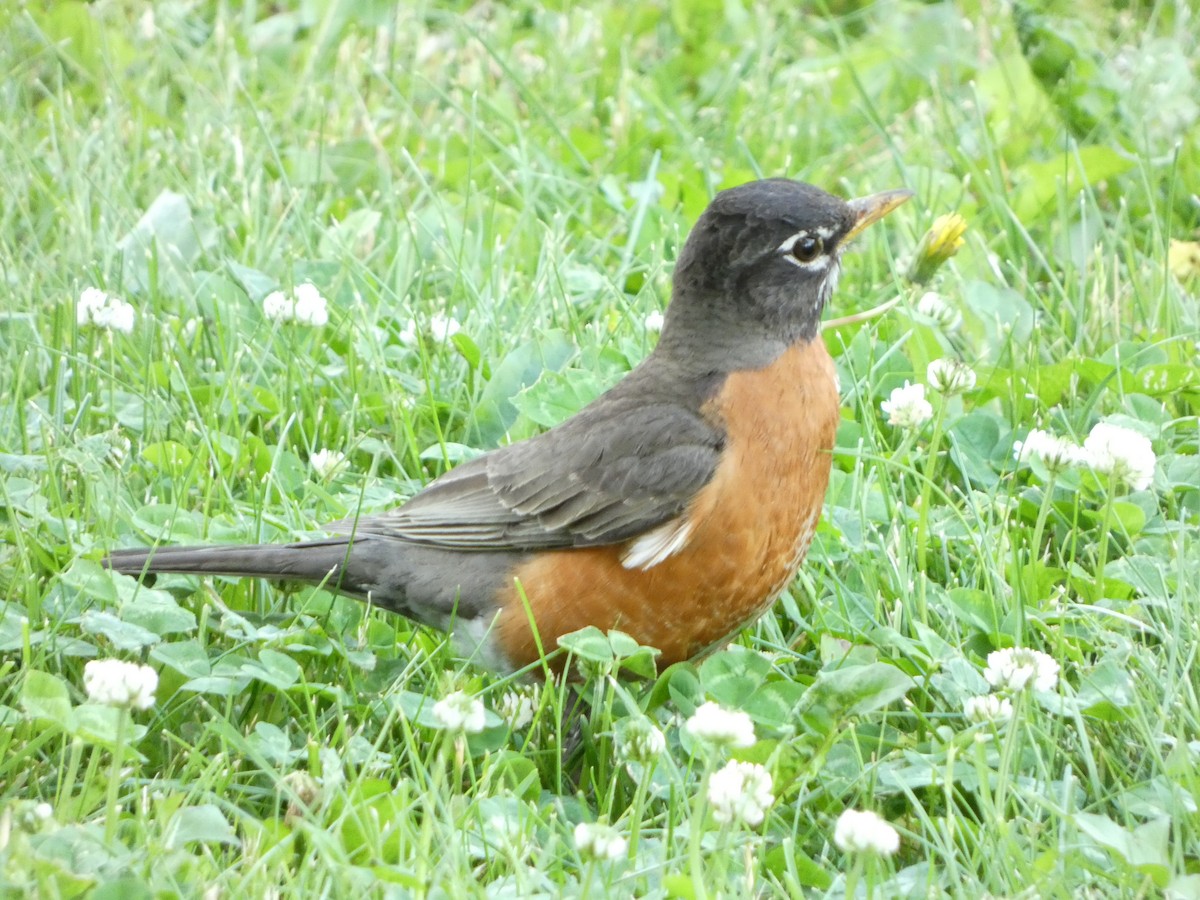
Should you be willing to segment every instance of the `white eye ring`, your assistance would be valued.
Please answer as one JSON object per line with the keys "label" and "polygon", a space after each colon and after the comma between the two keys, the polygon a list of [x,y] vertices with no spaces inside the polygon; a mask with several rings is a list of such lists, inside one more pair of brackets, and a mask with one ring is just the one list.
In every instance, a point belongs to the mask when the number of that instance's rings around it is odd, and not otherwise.
{"label": "white eye ring", "polygon": [[776,250],[789,262],[803,269],[820,272],[828,267],[830,258],[826,250],[823,233],[819,229],[815,234],[808,231],[802,231],[788,237]]}

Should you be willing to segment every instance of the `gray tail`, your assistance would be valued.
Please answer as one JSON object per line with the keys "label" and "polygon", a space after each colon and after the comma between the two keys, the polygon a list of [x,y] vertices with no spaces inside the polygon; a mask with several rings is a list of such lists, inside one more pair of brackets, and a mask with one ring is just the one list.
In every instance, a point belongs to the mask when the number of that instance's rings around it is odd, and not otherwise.
{"label": "gray tail", "polygon": [[102,563],[109,568],[121,573],[138,577],[155,573],[203,574],[239,577],[257,577],[275,580],[296,580],[314,583],[327,582],[332,589],[338,589],[340,578],[351,545],[349,539],[333,539],[283,545],[194,546],[115,550]]}

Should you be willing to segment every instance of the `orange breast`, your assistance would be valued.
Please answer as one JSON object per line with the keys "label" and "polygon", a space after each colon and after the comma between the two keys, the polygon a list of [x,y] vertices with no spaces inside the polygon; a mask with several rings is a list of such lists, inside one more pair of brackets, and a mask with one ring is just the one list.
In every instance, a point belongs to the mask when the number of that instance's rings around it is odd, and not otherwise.
{"label": "orange breast", "polygon": [[[839,406],[834,366],[821,339],[791,348],[765,369],[734,373],[703,412],[726,428],[727,445],[714,477],[685,513],[692,529],[683,548],[647,570],[625,568],[620,561],[626,545],[552,551],[536,555],[512,573],[524,591],[546,651],[554,649],[557,637],[590,625],[606,630],[617,628],[662,651],[661,665],[687,659],[722,641],[765,611],[795,574],[809,546],[827,487]],[[519,666],[533,661],[538,655],[527,612],[514,586],[503,591],[496,635],[508,660]]]}

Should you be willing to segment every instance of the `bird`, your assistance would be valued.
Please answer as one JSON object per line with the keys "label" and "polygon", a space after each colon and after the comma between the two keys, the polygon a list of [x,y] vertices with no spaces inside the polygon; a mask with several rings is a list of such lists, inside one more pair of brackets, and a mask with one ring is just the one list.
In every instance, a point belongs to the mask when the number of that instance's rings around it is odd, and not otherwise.
{"label": "bird", "polygon": [[913,196],[909,190],[890,190],[847,201],[801,181],[770,177],[717,192],[694,226],[675,261],[671,293],[658,343],[620,382],[571,417],[538,435],[492,450],[452,468],[397,508],[324,525],[329,537],[293,543],[114,549],[103,562],[112,570],[141,578],[156,573],[186,573],[314,583],[449,633],[456,653],[486,669],[507,673],[533,667],[557,648],[558,638],[589,626],[622,632],[659,651],[658,666],[704,657],[762,615],[795,577],[811,543],[827,491],[840,406],[835,367],[821,335],[821,316],[837,285],[843,253],[854,237]]}

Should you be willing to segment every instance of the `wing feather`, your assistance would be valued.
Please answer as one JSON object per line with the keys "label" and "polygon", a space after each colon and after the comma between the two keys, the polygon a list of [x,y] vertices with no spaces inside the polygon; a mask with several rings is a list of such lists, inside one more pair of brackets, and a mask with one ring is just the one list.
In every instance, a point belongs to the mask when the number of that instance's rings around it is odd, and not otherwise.
{"label": "wing feather", "polygon": [[681,515],[715,471],[724,441],[724,431],[684,404],[667,400],[633,405],[608,396],[545,434],[483,455],[450,471],[402,506],[387,513],[334,523],[334,529],[460,549],[495,550],[530,550],[616,543],[641,535]]}

